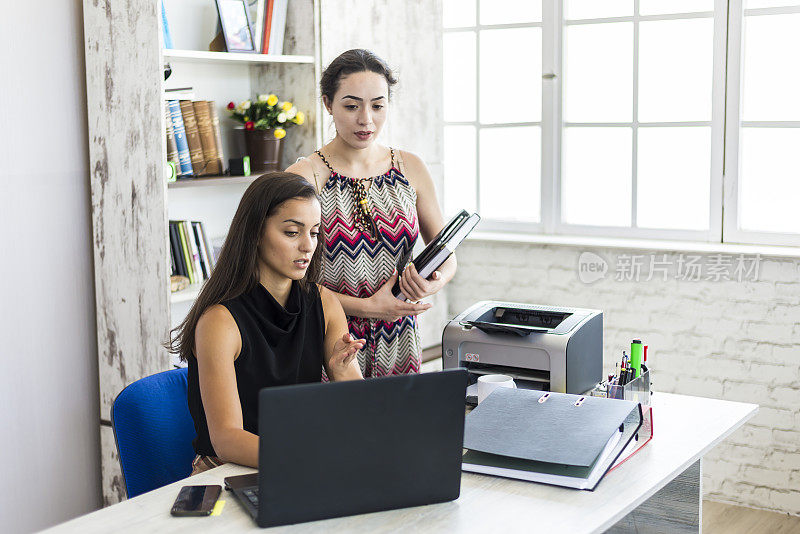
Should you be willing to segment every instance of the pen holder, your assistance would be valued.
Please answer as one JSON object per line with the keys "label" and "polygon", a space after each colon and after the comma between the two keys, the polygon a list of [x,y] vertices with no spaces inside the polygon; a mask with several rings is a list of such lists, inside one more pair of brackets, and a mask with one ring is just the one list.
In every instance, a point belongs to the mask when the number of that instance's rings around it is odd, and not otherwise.
{"label": "pen holder", "polygon": [[648,369],[638,377],[622,386],[609,384],[607,387],[607,397],[626,400],[631,400],[640,403],[644,406],[649,406],[651,401],[650,384],[650,374]]}

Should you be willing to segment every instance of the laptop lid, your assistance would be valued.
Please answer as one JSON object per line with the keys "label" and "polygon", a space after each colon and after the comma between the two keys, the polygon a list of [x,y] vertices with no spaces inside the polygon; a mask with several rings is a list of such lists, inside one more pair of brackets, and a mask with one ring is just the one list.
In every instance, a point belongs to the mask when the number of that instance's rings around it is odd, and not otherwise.
{"label": "laptop lid", "polygon": [[467,374],[463,368],[441,372],[353,381],[264,388],[259,393],[259,505],[257,524],[262,527],[288,524],[448,501],[459,498]]}

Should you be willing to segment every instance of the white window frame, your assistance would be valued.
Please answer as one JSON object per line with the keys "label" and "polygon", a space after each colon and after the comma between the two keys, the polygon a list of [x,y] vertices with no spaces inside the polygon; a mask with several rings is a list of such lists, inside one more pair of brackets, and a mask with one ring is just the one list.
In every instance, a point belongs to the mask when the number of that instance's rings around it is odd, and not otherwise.
{"label": "white window frame", "polygon": [[[546,116],[545,118],[546,107],[542,106],[541,120],[537,122],[491,123],[481,124],[480,117],[480,78],[481,74],[480,61],[480,42],[481,30],[496,29],[541,28],[543,49],[542,67],[543,72],[549,67],[546,63],[547,57],[545,50],[547,41],[546,30],[544,24],[544,14],[541,22],[484,25],[480,24],[480,9],[481,1],[491,0],[475,0],[475,24],[470,26],[463,26],[448,28],[443,28],[443,33],[460,33],[471,32],[475,34],[476,71],[475,86],[475,121],[445,121],[443,126],[473,126],[475,130],[475,203],[480,213],[480,166],[481,162],[480,139],[482,129],[501,128],[508,128],[536,126],[540,127],[543,147],[547,142],[545,132]],[[546,231],[544,202],[545,186],[544,169],[550,162],[545,163],[546,157],[542,154],[541,204],[540,223],[499,221],[483,218],[481,222],[481,230],[498,231],[506,231],[509,226],[516,231],[539,233]],[[547,101],[544,93],[547,84],[543,84],[542,102]]]}
{"label": "white window frame", "polygon": [[[480,132],[482,128],[540,125],[542,134],[541,157],[541,218],[539,223],[483,219],[480,230],[494,232],[667,240],[718,243],[749,243],[783,245],[800,245],[800,235],[740,231],[737,222],[739,109],[742,6],[742,0],[714,0],[714,12],[619,17],[586,21],[563,21],[563,1],[542,1],[542,23],[480,25],[480,2],[490,0],[476,0],[476,25],[467,27],[445,28],[444,33],[470,31],[476,34],[476,116],[474,121],[444,122],[445,126],[470,125],[475,127],[476,167],[476,202],[480,210]],[[609,123],[615,126],[632,126],[632,156],[631,227],[577,225],[562,223],[561,170],[563,166],[562,137],[566,125],[562,122],[564,26],[568,25],[622,21],[634,21],[634,53],[633,121],[629,123]],[[649,123],[643,126],[638,123],[638,34],[640,21],[689,19],[710,16],[714,19],[712,91],[712,121],[668,123]],[[637,191],[636,167],[637,133],[640,127],[677,126],[711,126],[709,230],[652,229],[636,227]],[[542,111],[540,123],[526,123],[481,125],[479,112],[480,92],[480,30],[517,27],[540,27],[542,31]],[[747,12],[792,13],[800,12],[800,8],[764,8]],[[635,13],[639,13],[639,0],[635,0]],[[605,126],[610,124],[594,123],[588,126]]]}
{"label": "white window frame", "polygon": [[723,241],[727,243],[748,243],[796,246],[800,245],[800,234],[748,231],[739,228],[740,169],[739,145],[741,126],[754,127],[800,127],[800,121],[740,121],[741,101],[742,45],[744,14],[763,15],[800,13],[800,6],[751,9],[744,11],[743,0],[729,0],[729,14],[728,25],[730,29],[730,36],[728,40],[728,52],[726,130],[726,144],[725,165]]}

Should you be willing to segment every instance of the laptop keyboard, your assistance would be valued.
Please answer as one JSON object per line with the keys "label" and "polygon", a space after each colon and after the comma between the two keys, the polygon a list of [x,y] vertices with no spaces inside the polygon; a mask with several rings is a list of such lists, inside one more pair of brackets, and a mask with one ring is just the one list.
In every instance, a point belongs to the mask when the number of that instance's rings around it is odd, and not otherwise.
{"label": "laptop keyboard", "polygon": [[257,508],[259,503],[259,488],[247,488],[242,490],[242,492],[253,505]]}

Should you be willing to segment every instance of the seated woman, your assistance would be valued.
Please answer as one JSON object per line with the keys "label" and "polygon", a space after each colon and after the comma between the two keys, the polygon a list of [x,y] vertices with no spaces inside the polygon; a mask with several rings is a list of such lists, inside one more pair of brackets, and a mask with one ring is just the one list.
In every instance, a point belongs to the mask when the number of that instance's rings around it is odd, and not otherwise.
{"label": "seated woman", "polygon": [[302,177],[289,173],[272,173],[256,179],[242,197],[216,265],[185,320],[171,333],[170,350],[188,362],[188,400],[197,435],[193,443],[197,456],[193,464],[193,475],[228,461],[255,467],[258,463],[258,392],[263,387],[321,382],[323,365],[330,380],[362,379],[355,355],[365,342],[349,335],[345,315],[337,298],[327,289],[316,284],[321,268],[321,207],[315,188]]}

